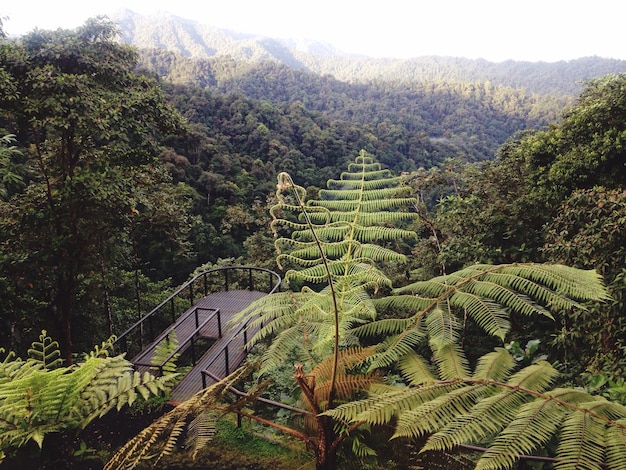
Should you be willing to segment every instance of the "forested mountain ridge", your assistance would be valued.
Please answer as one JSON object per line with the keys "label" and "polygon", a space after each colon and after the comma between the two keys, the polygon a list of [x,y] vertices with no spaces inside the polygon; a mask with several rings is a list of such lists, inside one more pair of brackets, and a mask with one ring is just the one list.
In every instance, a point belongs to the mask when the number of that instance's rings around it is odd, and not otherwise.
{"label": "forested mountain ridge", "polygon": [[243,34],[217,28],[167,14],[152,16],[141,15],[125,9],[111,16],[120,27],[122,41],[141,49],[161,49],[194,58],[213,58],[228,57],[238,61],[255,62],[269,60],[320,75],[328,74],[342,81],[362,83],[374,80],[411,82],[432,81],[489,82],[515,88],[521,88],[530,93],[574,96],[579,93],[584,81],[606,74],[616,74],[626,71],[626,61],[591,57],[551,63],[543,62],[508,61],[496,63],[481,59],[428,56],[405,59],[382,59],[350,55],[340,52],[331,45],[313,41],[300,41]]}
{"label": "forested mountain ridge", "polygon": [[[368,135],[364,147],[378,155],[380,160],[396,171],[409,171],[422,166],[428,168],[448,158],[470,161],[492,159],[497,149],[510,137],[521,130],[541,128],[558,120],[566,107],[571,105],[584,79],[626,70],[626,62],[591,58],[553,64],[509,62],[499,64],[459,58],[427,57],[405,60],[353,57],[340,53],[327,45],[315,43],[297,44],[292,41],[238,34],[165,14],[149,17],[126,10],[113,17],[120,28],[121,40],[140,50],[140,65],[166,83],[187,86],[197,86],[214,94],[242,96],[257,102],[246,104],[253,109],[261,105],[265,110],[249,114],[267,114],[267,103],[274,107],[276,112],[291,115],[288,106],[300,102],[320,129],[327,126],[322,122],[332,122],[334,127],[352,127],[361,136]],[[298,142],[302,140],[289,131],[287,136],[261,119],[260,123],[273,134],[267,139],[281,142],[298,154],[307,153]],[[232,148],[234,152],[266,160],[266,156],[254,151]],[[343,156],[327,150],[324,161],[341,163]],[[229,126],[218,129],[233,142],[242,140],[229,132]],[[257,130],[257,126],[245,123],[246,136]],[[332,148],[346,148],[343,144]]]}

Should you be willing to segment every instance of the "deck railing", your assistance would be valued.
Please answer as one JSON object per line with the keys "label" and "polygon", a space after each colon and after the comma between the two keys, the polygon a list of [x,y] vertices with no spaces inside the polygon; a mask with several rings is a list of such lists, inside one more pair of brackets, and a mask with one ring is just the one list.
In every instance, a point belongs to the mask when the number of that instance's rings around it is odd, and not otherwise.
{"label": "deck railing", "polygon": [[[218,339],[222,337],[222,330],[220,310],[211,308],[200,307],[196,307],[188,313],[187,317],[195,316],[195,322],[194,329],[190,332],[190,336],[182,343],[177,344],[171,351],[168,356],[164,358],[158,363],[153,359],[148,362],[138,361],[134,361],[135,367],[145,367],[154,372],[158,372],[157,376],[163,376],[165,365],[172,360],[175,356],[179,356],[183,353],[189,351],[191,356],[191,365],[195,367],[197,359],[209,348],[206,348],[202,351],[198,350],[197,345],[198,339],[203,336],[202,332],[212,320],[217,322]],[[160,335],[165,341],[169,341],[169,333],[174,330],[173,326]],[[208,317],[200,321],[198,311],[206,311],[211,312]]]}
{"label": "deck railing", "polygon": [[113,345],[116,352],[126,352],[129,359],[136,356],[150,344],[202,297],[214,292],[239,289],[264,292],[269,294],[278,290],[282,279],[278,274],[268,269],[248,266],[230,266],[217,268],[200,273],[174,291],[171,295],[118,336]]}
{"label": "deck railing", "polygon": [[[229,375],[232,371],[231,355],[234,354],[238,356],[247,354],[248,334],[252,335],[257,331],[249,331],[248,326],[248,322],[240,325],[230,333],[230,337],[222,349],[215,352],[204,365],[204,369],[200,371],[202,383],[202,388],[207,388],[207,376],[214,379],[214,376],[209,371],[215,363],[222,362],[225,372],[224,376]],[[237,366],[242,358],[238,357],[239,360],[235,361]]]}

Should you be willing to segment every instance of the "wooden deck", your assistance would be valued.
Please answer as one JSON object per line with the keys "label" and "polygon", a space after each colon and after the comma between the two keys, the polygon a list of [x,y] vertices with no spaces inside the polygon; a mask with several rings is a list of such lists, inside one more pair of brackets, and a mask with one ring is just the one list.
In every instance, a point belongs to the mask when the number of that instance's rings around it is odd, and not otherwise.
{"label": "wooden deck", "polygon": [[[244,290],[230,290],[210,294],[202,298],[182,315],[178,319],[174,324],[160,334],[154,342],[132,360],[138,370],[149,368],[150,360],[154,355],[157,344],[168,336],[169,332],[174,331],[182,352],[190,347],[192,338],[211,338],[215,341],[202,356],[196,359],[194,366],[176,386],[171,393],[171,401],[180,402],[186,400],[203,388],[202,371],[207,370],[219,377],[224,377],[238,367],[246,356],[243,334],[237,334],[242,330],[241,325],[230,326],[229,321],[234,315],[242,310],[255,300],[267,295],[263,292]],[[219,316],[222,334],[219,338],[218,314]],[[213,382],[207,377],[207,385]]]}

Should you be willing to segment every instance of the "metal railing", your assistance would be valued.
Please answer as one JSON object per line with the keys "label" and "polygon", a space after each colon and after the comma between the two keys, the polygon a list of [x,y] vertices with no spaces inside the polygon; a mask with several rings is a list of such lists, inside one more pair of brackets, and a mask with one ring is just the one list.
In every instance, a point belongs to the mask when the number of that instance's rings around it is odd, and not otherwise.
{"label": "metal railing", "polygon": [[[225,291],[236,289],[256,290],[270,294],[278,290],[282,279],[278,274],[268,269],[249,266],[231,266],[211,269],[195,276],[177,289],[171,295],[118,336],[113,345],[115,352],[126,352],[129,359],[133,358],[151,343],[202,297],[214,292]],[[267,281],[262,280],[266,275]]]}
{"label": "metal railing", "polygon": [[225,372],[224,376],[228,376],[232,372],[230,359],[231,355],[231,348],[240,348],[240,351],[237,351],[238,355],[242,351],[247,354],[248,332],[248,322],[239,325],[235,330],[233,330],[228,340],[221,350],[217,351],[213,355],[204,366],[204,369],[200,371],[202,382],[202,387],[206,389],[207,385],[206,380],[207,376],[214,378],[214,375],[208,370],[222,358]]}
{"label": "metal railing", "polygon": [[[135,361],[133,365],[146,367],[153,371],[158,371],[159,376],[164,375],[164,366],[174,358],[189,350],[191,354],[191,362],[192,366],[196,366],[196,361],[208,348],[207,346],[202,352],[197,350],[196,346],[198,338],[203,337],[202,331],[208,325],[210,321],[216,319],[217,323],[218,338],[222,338],[222,328],[220,310],[212,308],[196,307],[188,313],[187,317],[195,316],[195,325],[193,329],[186,340],[179,344],[171,351],[169,355],[157,363],[152,360],[148,362]],[[209,311],[214,312],[200,322],[198,311]],[[161,341],[169,341],[169,334],[174,330],[173,326],[161,335],[162,337]]]}

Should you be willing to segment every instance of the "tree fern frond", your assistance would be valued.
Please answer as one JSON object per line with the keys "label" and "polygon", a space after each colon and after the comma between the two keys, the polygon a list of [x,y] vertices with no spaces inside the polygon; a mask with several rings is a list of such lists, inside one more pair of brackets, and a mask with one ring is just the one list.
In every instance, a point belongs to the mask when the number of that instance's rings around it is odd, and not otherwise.
{"label": "tree fern frond", "polygon": [[444,380],[462,379],[470,376],[469,365],[466,357],[458,344],[453,343],[449,343],[435,351],[435,357],[439,372],[440,377]]}
{"label": "tree fern frond", "polygon": [[303,344],[303,338],[305,335],[302,326],[298,325],[287,329],[283,329],[273,340],[270,346],[263,355],[262,360],[261,374],[267,371],[271,371],[281,367],[285,364],[285,358],[290,357],[295,347],[299,345],[308,349],[311,345]]}
{"label": "tree fern frond", "polygon": [[395,198],[384,198],[365,201],[358,199],[337,200],[333,199],[312,200],[307,202],[308,205],[315,206],[320,206],[333,211],[352,211],[359,207],[361,212],[378,212],[396,208],[409,207],[418,201],[414,198],[407,198],[397,197]]}
{"label": "tree fern frond", "polygon": [[606,463],[608,468],[617,470],[623,466],[626,461],[626,419],[615,420],[618,426],[609,426],[605,433],[606,445]]}
{"label": "tree fern frond", "polygon": [[417,235],[414,231],[389,227],[373,226],[364,226],[362,227],[355,227],[355,237],[362,242],[372,242],[377,241],[381,242],[386,241],[393,241],[399,239],[416,239]]}
{"label": "tree fern frond", "polygon": [[33,342],[31,348],[28,349],[27,353],[30,359],[42,365],[43,368],[48,369],[54,369],[62,366],[63,362],[58,342],[54,341],[49,337],[47,336],[47,332],[43,330],[38,341]]}
{"label": "tree fern frond", "polygon": [[[121,447],[111,459],[104,465],[104,470],[115,470],[123,468],[133,468],[148,460],[158,460],[174,449],[174,445],[183,433],[188,423],[193,423],[197,417],[204,414],[209,409],[216,406],[230,386],[250,372],[243,366],[221,381],[214,384],[199,392],[164,415],[160,417]],[[199,433],[196,437],[202,436],[203,440],[210,439],[210,422],[203,426],[197,420],[195,431]]]}
{"label": "tree fern frond", "polygon": [[331,179],[327,181],[327,187],[330,189],[343,189],[341,190],[359,189],[365,191],[369,191],[378,189],[398,186],[402,182],[402,178],[398,177],[391,177],[387,178],[363,179],[364,178],[356,179],[347,179],[337,180]]}
{"label": "tree fern frond", "polygon": [[460,337],[461,325],[455,315],[443,305],[440,307],[434,308],[427,312],[425,318],[425,325],[429,335],[429,342],[432,349],[436,351],[450,344],[458,341]]}
{"label": "tree fern frond", "polygon": [[413,295],[406,295],[394,295],[381,298],[373,299],[374,304],[379,311],[383,312],[388,309],[404,312],[412,312],[416,321],[423,317],[429,311],[437,306],[440,300],[437,298],[430,298]]}
{"label": "tree fern frond", "polygon": [[394,335],[402,332],[414,324],[414,319],[390,318],[370,322],[352,329],[351,332],[357,336],[365,338],[368,337],[372,337]]}
{"label": "tree fern frond", "polygon": [[595,270],[583,270],[557,264],[539,264],[527,263],[525,264],[516,264],[503,266],[501,272],[505,274],[513,274],[520,277],[530,279],[547,286],[561,295],[580,300],[597,300],[599,301],[611,299],[603,285],[602,278]]}
{"label": "tree fern frond", "polygon": [[508,320],[509,314],[507,310],[502,308],[502,304],[489,300],[489,297],[477,295],[460,291],[456,291],[448,298],[451,306],[458,308],[465,312],[486,332],[503,340],[510,329],[510,324]]}
{"label": "tree fern frond", "polygon": [[435,376],[429,363],[422,357],[413,351],[409,351],[398,360],[398,366],[403,377],[405,377],[410,385],[416,386],[432,384],[437,380],[437,377]]}
{"label": "tree fern frond", "polygon": [[385,368],[390,366],[403,356],[412,352],[417,346],[423,342],[426,333],[421,329],[415,328],[411,328],[406,330],[400,335],[391,336],[387,338],[381,343],[377,344],[377,354],[373,356],[370,369],[379,368]]}
{"label": "tree fern frond", "polygon": [[394,222],[398,222],[415,219],[415,214],[407,212],[393,212],[389,211],[373,212],[364,212],[359,210],[347,211],[349,212],[339,211],[333,211],[330,216],[324,213],[314,213],[309,215],[310,219],[316,223],[324,223],[328,221],[329,217],[334,221],[339,222],[355,223],[363,226]]}
{"label": "tree fern frond", "polygon": [[[354,180],[373,179],[380,180],[392,177],[390,169],[382,169],[379,164],[378,169],[371,166],[364,167],[366,166],[350,163],[348,172],[342,172],[340,176],[340,180]],[[330,180],[338,183],[340,182],[336,180]]]}
{"label": "tree fern frond", "polygon": [[477,379],[482,379],[498,381],[506,379],[517,365],[512,355],[505,348],[496,348],[496,350],[480,357],[476,366],[473,377]]}
{"label": "tree fern frond", "polygon": [[208,411],[205,411],[194,418],[189,424],[187,431],[187,436],[184,447],[192,449],[192,459],[196,458],[199,451],[207,445],[215,437],[216,431],[216,424],[217,420],[215,414]]}
{"label": "tree fern frond", "polygon": [[483,453],[476,468],[487,469],[510,468],[519,456],[531,454],[546,445],[557,432],[565,415],[559,402],[572,400],[573,390],[561,389],[548,393],[552,399],[536,399],[521,406],[515,418],[510,423],[494,440],[490,445],[488,450]]}
{"label": "tree fern frond", "polygon": [[380,200],[392,198],[399,198],[409,195],[412,191],[410,187],[406,186],[400,186],[396,187],[379,189],[370,189],[365,192],[353,190],[352,191],[344,189],[320,189],[319,194],[321,198],[329,200],[361,200],[365,201]]}
{"label": "tree fern frond", "polygon": [[558,461],[555,468],[562,469],[577,469],[581,468],[601,470],[603,468],[604,454],[604,423],[592,416],[582,413],[572,413],[564,422],[563,429],[560,436],[558,450],[557,448]]}
{"label": "tree fern frond", "polygon": [[[472,421],[464,418],[476,402],[484,393],[484,386],[480,385],[469,386],[463,386],[461,381],[453,381],[444,387],[430,385],[424,388],[419,387],[415,390],[421,395],[426,392],[428,398],[419,405],[401,413],[398,418],[393,437],[415,437],[434,434],[430,439],[428,445],[437,450],[447,450],[455,445],[450,432],[439,435],[435,433],[451,422],[460,424],[460,429],[467,429],[463,424]],[[431,390],[436,390],[441,393],[434,395]],[[480,432],[484,432],[485,428],[479,427]],[[446,442],[441,442],[444,438]]]}
{"label": "tree fern frond", "polygon": [[356,252],[356,256],[365,258],[370,259],[376,261],[392,261],[402,263],[406,262],[406,256],[393,250],[376,245],[370,244],[364,244],[360,246],[360,251]]}

